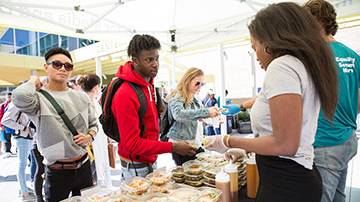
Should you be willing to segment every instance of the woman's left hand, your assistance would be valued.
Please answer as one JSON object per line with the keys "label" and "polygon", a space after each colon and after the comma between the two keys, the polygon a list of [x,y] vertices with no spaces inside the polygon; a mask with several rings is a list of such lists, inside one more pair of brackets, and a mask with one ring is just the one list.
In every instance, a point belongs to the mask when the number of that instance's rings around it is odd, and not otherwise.
{"label": "woman's left hand", "polygon": [[214,136],[208,136],[204,138],[203,143],[204,148],[212,151],[216,151],[222,153],[226,152],[229,148],[224,145],[223,140],[224,136],[220,135],[216,135]]}

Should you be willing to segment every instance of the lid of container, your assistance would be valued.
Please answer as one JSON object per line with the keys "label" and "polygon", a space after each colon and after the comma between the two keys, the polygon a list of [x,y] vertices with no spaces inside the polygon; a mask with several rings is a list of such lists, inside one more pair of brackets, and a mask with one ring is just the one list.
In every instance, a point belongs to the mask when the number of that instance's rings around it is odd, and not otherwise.
{"label": "lid of container", "polygon": [[229,182],[230,180],[230,176],[226,173],[222,171],[220,171],[220,172],[216,174],[215,179],[215,181],[220,182]]}
{"label": "lid of container", "polygon": [[255,154],[253,153],[252,152],[249,156],[249,157],[246,162],[248,164],[256,164]]}
{"label": "lid of container", "polygon": [[238,172],[237,165],[233,164],[234,163],[230,163],[226,165],[225,164],[224,170],[225,172],[230,173],[237,173]]}

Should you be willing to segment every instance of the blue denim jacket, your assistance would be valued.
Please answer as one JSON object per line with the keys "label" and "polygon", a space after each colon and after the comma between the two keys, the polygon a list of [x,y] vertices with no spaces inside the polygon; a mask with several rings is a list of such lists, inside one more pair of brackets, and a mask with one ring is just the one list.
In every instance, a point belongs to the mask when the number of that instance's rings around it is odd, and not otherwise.
{"label": "blue denim jacket", "polygon": [[194,140],[196,135],[197,127],[197,120],[201,118],[207,118],[209,115],[208,109],[201,106],[198,101],[194,98],[192,102],[189,106],[184,107],[184,100],[181,96],[176,96],[171,98],[169,102],[168,107],[170,114],[169,114],[175,121],[169,130],[167,136],[172,139],[177,140]]}

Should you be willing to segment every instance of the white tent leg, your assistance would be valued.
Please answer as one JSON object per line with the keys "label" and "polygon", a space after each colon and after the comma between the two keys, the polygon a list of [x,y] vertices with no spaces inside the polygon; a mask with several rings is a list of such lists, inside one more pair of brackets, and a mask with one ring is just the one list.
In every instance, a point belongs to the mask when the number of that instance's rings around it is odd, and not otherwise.
{"label": "white tent leg", "polygon": [[256,96],[257,92],[256,75],[255,62],[255,59],[254,52],[249,52],[249,54],[251,58],[251,65],[253,80],[253,90],[252,95],[253,97]]}
{"label": "white tent leg", "polygon": [[100,77],[100,83],[102,83],[102,65],[100,57],[96,57],[95,59],[96,67],[96,75]]}
{"label": "white tent leg", "polygon": [[[221,107],[225,105],[226,104],[225,99],[225,70],[224,59],[224,55],[223,44],[220,44],[218,48],[219,52],[219,67],[220,65],[219,72],[219,81],[217,82],[218,84],[218,94],[220,97],[220,105]],[[227,125],[226,116],[222,115],[221,115],[224,120],[225,120],[224,123],[221,124],[221,134],[227,134]]]}
{"label": "white tent leg", "polygon": [[176,54],[173,50],[172,55],[172,75],[171,86],[171,90],[175,89],[176,87]]}

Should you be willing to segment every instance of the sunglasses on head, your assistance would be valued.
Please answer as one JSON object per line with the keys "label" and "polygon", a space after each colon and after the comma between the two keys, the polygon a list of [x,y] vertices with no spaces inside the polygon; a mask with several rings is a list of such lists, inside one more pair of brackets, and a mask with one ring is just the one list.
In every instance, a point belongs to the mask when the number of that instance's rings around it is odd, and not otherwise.
{"label": "sunglasses on head", "polygon": [[67,62],[63,63],[59,61],[55,60],[56,61],[48,62],[47,63],[48,65],[52,65],[53,68],[57,70],[61,69],[62,67],[63,66],[65,67],[63,68],[67,71],[71,71],[73,70],[73,66],[75,65],[72,64]]}
{"label": "sunglasses on head", "polygon": [[199,81],[195,83],[196,88],[197,87],[200,86],[201,87],[205,85],[205,83],[201,82],[200,83]]}

